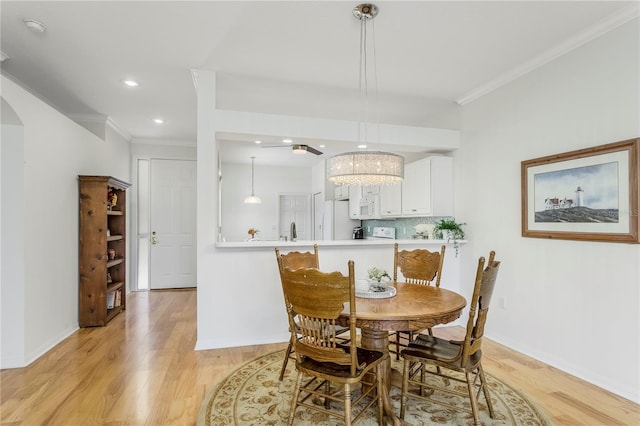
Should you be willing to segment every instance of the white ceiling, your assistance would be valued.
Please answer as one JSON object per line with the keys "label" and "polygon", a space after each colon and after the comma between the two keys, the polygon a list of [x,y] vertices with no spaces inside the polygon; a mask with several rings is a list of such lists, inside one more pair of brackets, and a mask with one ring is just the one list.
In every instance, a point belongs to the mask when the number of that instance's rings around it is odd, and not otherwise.
{"label": "white ceiling", "polygon": [[[1,51],[10,58],[2,62],[2,73],[72,117],[106,117],[134,140],[162,140],[194,144],[196,137],[196,101],[191,70],[211,70],[217,72],[218,107],[223,109],[353,120],[362,120],[362,104],[358,99],[359,23],[350,12],[359,2],[335,1],[137,1],[1,1]],[[379,15],[374,19],[377,67],[379,121],[394,124],[430,127],[457,128],[456,111],[461,105],[638,15],[638,1],[378,1]],[[26,18],[38,20],[47,27],[44,33],[31,32],[22,22]],[[250,147],[255,135],[227,135],[227,140],[244,141]],[[140,82],[139,88],[125,88],[121,82],[129,77]],[[151,122],[154,116],[166,119],[164,126]],[[285,149],[261,150],[265,156]],[[308,141],[317,148],[320,141]]]}

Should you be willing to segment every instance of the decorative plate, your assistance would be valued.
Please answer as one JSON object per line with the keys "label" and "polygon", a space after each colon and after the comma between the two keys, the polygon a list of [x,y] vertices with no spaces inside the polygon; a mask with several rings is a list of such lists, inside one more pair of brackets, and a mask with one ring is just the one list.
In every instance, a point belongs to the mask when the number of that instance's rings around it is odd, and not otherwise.
{"label": "decorative plate", "polygon": [[364,291],[356,289],[356,297],[365,298],[387,298],[392,297],[396,295],[396,289],[395,287],[383,284],[371,284],[368,290]]}

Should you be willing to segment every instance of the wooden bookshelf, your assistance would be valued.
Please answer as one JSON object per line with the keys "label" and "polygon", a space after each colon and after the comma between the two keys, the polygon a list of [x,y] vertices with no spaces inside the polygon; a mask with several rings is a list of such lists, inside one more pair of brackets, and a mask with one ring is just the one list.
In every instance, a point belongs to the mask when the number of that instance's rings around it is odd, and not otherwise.
{"label": "wooden bookshelf", "polygon": [[[126,309],[126,190],[130,184],[110,176],[89,176],[81,175],[79,179],[79,205],[80,209],[79,226],[79,327],[104,326],[115,316]],[[114,303],[108,306],[108,301]]]}

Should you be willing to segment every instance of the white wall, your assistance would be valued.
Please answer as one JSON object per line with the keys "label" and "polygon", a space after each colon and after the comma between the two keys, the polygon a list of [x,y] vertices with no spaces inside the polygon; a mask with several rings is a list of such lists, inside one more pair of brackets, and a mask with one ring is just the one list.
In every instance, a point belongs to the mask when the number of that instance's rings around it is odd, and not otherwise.
{"label": "white wall", "polygon": [[[640,245],[521,238],[521,207],[520,162],[532,158],[638,137],[640,110],[639,24],[635,20],[597,39],[463,108],[462,148],[456,153],[456,219],[467,223],[469,245],[462,266],[464,272],[470,274],[478,257],[494,249],[502,263],[486,333],[493,339],[634,401],[640,401],[640,330]],[[472,278],[468,275],[463,281],[465,293],[470,294]],[[498,298],[506,298],[506,310],[498,309]]]}
{"label": "white wall", "polygon": [[102,140],[3,76],[1,82],[2,96],[14,110],[24,125],[24,270],[25,308],[24,331],[25,356],[23,365],[27,365],[78,328],[78,183],[77,178],[78,174],[110,175],[129,181],[129,144],[113,130],[107,131],[106,140]]}
{"label": "white wall", "polygon": [[244,199],[251,194],[251,165],[245,165],[222,163],[221,167],[222,175],[221,207],[222,215],[222,234],[226,241],[243,241],[249,236],[247,232],[250,227],[254,227],[260,230],[259,238],[263,240],[277,240],[282,233],[289,230],[279,230],[279,194],[299,194],[303,193],[311,195],[311,169],[295,167],[269,167],[255,165],[255,194],[261,198],[262,204],[244,204]]}
{"label": "white wall", "polygon": [[10,368],[22,365],[25,357],[24,332],[25,315],[24,260],[24,178],[23,174],[24,154],[24,132],[23,125],[13,108],[1,97],[1,112],[0,157],[1,161],[0,210],[0,313],[0,368]]}
{"label": "white wall", "polygon": [[131,146],[130,150],[132,158],[163,159],[196,160],[196,150],[195,141],[191,142],[175,140],[149,139],[138,139],[136,138],[131,140]]}

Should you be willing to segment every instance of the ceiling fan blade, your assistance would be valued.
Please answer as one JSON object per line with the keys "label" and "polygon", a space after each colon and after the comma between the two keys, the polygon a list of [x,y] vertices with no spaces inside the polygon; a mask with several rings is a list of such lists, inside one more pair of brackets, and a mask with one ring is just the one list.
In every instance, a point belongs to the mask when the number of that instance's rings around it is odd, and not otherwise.
{"label": "ceiling fan blade", "polygon": [[294,145],[265,145],[260,147],[263,148],[289,148],[294,150],[310,152],[316,155],[320,155],[324,154],[320,151],[314,148],[304,144],[296,144]]}
{"label": "ceiling fan blade", "polygon": [[321,155],[324,154],[320,151],[310,146],[307,146],[306,150],[309,152],[310,152],[317,155]]}

